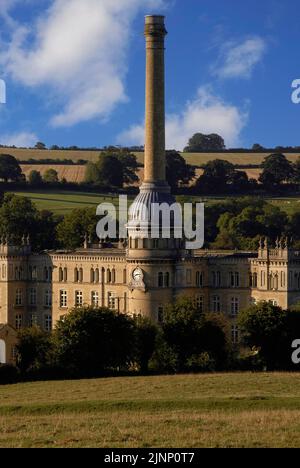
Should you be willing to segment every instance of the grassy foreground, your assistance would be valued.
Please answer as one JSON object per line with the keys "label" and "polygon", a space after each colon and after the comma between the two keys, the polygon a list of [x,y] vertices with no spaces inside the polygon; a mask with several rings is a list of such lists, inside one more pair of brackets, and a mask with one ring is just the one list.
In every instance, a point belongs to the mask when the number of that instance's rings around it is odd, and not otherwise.
{"label": "grassy foreground", "polygon": [[29,383],[0,387],[0,447],[171,447],[300,447],[300,374],[278,373],[253,374],[249,373],[219,374],[116,378],[75,381]]}

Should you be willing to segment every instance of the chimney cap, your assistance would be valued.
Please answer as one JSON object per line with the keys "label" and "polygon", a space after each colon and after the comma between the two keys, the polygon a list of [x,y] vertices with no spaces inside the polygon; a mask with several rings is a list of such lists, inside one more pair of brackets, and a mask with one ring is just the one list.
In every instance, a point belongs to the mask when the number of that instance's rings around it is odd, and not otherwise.
{"label": "chimney cap", "polygon": [[164,23],[165,16],[163,15],[146,15],[145,17],[145,21],[148,23]]}

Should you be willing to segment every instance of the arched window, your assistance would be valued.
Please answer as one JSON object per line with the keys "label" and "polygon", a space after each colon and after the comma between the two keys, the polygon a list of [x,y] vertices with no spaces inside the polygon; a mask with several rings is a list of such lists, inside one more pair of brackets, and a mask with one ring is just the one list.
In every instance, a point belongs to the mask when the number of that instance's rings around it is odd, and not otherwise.
{"label": "arched window", "polygon": [[199,271],[197,271],[196,274],[196,286],[199,287],[203,287],[203,273]]}
{"label": "arched window", "polygon": [[111,276],[112,283],[115,283],[116,281],[116,273],[115,269],[112,269],[112,278]]}
{"label": "arched window", "polygon": [[163,274],[164,273],[160,272],[158,274],[158,287],[163,287],[164,285],[164,279]]}
{"label": "arched window", "polygon": [[91,268],[90,273],[90,282],[93,283],[95,282],[95,272],[93,268]]}
{"label": "arched window", "polygon": [[79,282],[83,282],[83,270],[81,267],[79,270]]}
{"label": "arched window", "polygon": [[67,282],[68,276],[68,271],[66,266],[64,269],[64,282]]}
{"label": "arched window", "polygon": [[96,268],[94,274],[94,281],[95,283],[99,283],[99,278],[100,280],[99,275],[99,268]]}
{"label": "arched window", "polygon": [[111,278],[111,273],[110,269],[107,269],[106,280],[107,283],[111,283],[112,277]]}
{"label": "arched window", "polygon": [[238,315],[239,311],[239,298],[235,297],[232,297],[231,300],[231,315],[232,317],[236,317]]}
{"label": "arched window", "polygon": [[165,275],[164,283],[164,287],[169,287],[170,285],[170,276],[169,272],[166,272]]}
{"label": "arched window", "polygon": [[74,282],[78,282],[79,280],[79,273],[78,268],[75,268],[74,271]]}
{"label": "arched window", "polygon": [[63,270],[60,266],[59,271],[59,282],[62,282],[63,280]]}
{"label": "arched window", "polygon": [[125,268],[123,271],[123,283],[126,284],[127,282],[127,271]]}

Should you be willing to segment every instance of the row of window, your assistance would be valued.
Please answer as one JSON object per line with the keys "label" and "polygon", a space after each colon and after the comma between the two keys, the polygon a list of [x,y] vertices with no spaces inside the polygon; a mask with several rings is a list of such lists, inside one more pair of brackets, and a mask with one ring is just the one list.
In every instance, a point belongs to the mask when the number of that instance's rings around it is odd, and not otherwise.
{"label": "row of window", "polygon": [[[158,276],[158,287],[170,287],[170,275],[168,272],[164,273],[159,271]],[[240,276],[239,272],[229,272],[229,287],[234,288],[238,288],[240,285]],[[215,272],[214,270],[211,275],[211,285],[215,288],[222,287],[221,275],[220,271]],[[195,275],[195,283],[196,287],[202,288],[204,285],[204,273],[198,270]],[[186,272],[186,276],[185,281],[187,285],[193,285],[192,276],[192,270],[188,269]],[[182,278],[177,278],[177,282],[178,284],[182,283]]]}
{"label": "row of window", "polygon": [[[101,279],[100,276],[100,268],[90,268],[90,275],[89,279],[90,283],[99,283],[100,280],[108,284],[112,283],[113,285],[116,281],[116,273],[115,269],[107,269],[101,268]],[[83,268],[79,268],[75,267],[73,274],[73,281],[77,283],[78,282],[80,283],[84,281],[84,273]],[[68,269],[60,267],[58,272],[58,276],[59,282],[68,282]],[[123,271],[123,283],[126,284],[127,280],[127,272],[125,268]]]}
{"label": "row of window", "polygon": [[[29,266],[28,269],[28,276],[26,270],[21,266],[16,266],[15,268],[14,275],[14,279],[19,281],[28,279],[31,281],[37,281],[38,279],[38,270],[37,266]],[[43,281],[50,282],[52,281],[52,269],[51,267],[47,267],[45,266],[43,270],[43,278],[42,276]],[[3,264],[2,269],[2,277],[5,278],[6,272],[5,266]]]}
{"label": "row of window", "polygon": [[[118,298],[115,292],[107,292],[107,306],[112,309],[118,309]],[[62,289],[60,292],[59,302],[60,308],[68,308],[68,292]],[[74,305],[77,307],[81,307],[84,303],[83,296],[83,291],[75,291]],[[100,297],[98,291],[92,291],[91,293],[90,302],[92,306],[98,307],[100,304]],[[127,297],[125,292],[124,294],[124,304],[126,304]]]}
{"label": "row of window", "polygon": [[[30,288],[28,292],[28,305],[34,307],[37,305],[37,289],[35,288]],[[17,288],[15,294],[15,305],[18,306],[23,306],[24,304],[24,297],[23,290],[19,288]],[[44,293],[44,298],[43,303],[45,307],[51,307],[52,305],[52,294],[51,290],[46,290]]]}
{"label": "row of window", "polygon": [[[240,308],[240,302],[238,297],[231,297],[230,302],[230,313],[231,317],[235,317],[239,314]],[[211,299],[211,303],[210,307],[211,311],[217,313],[222,311],[222,307],[221,300],[220,296],[216,295],[213,295]],[[204,297],[199,295],[195,297],[195,300],[196,304],[200,312],[204,312]]]}
{"label": "row of window", "polygon": [[[15,327],[18,331],[20,329],[24,326],[22,325],[27,325],[31,327],[35,325],[38,325],[38,316],[34,314],[30,315],[29,323],[24,324],[24,319],[22,314],[16,314],[15,319]],[[45,330],[50,332],[52,328],[52,316],[50,315],[45,315],[43,319],[44,319],[44,321],[43,326]]]}

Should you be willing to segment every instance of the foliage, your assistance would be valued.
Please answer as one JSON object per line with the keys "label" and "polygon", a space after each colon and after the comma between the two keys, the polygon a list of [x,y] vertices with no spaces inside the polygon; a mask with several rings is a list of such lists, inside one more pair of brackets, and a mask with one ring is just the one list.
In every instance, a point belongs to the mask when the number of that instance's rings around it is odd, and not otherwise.
{"label": "foliage", "polygon": [[149,362],[154,352],[158,330],[157,325],[147,318],[138,316],[134,318],[135,324],[135,359],[142,373],[147,373],[148,371]]}
{"label": "foliage", "polygon": [[54,338],[57,362],[59,366],[65,368],[71,375],[78,376],[93,376],[102,375],[104,372],[121,369],[126,369],[131,363],[133,356],[132,342],[134,344],[134,322],[129,316],[115,312],[105,308],[82,307],[73,309],[59,320],[56,326],[54,334]]}
{"label": "foliage", "polygon": [[279,153],[275,153],[266,157],[262,165],[263,170],[258,180],[265,186],[267,190],[273,190],[279,187],[283,182],[287,182],[291,180],[293,176],[293,169],[292,165],[283,154]]}
{"label": "foliage", "polygon": [[166,151],[166,177],[169,184],[172,190],[175,190],[180,184],[187,185],[195,176],[195,169],[191,165],[187,164],[186,160],[175,150]]}
{"label": "foliage", "polygon": [[88,208],[86,209],[74,209],[71,213],[67,214],[64,218],[57,226],[56,232],[57,234],[57,239],[61,246],[68,249],[74,249],[79,247],[83,245],[84,239],[86,234],[91,236],[95,235],[97,222],[97,219],[94,208]]}
{"label": "foliage", "polygon": [[41,176],[40,172],[36,170],[32,170],[29,175],[28,180],[30,184],[31,185],[35,185],[37,186],[42,184],[43,182],[42,176]]}
{"label": "foliage", "polygon": [[59,181],[58,174],[56,170],[52,169],[48,169],[44,174],[43,177],[43,181],[46,183],[58,183]]}
{"label": "foliage", "polygon": [[22,176],[22,172],[19,164],[16,158],[15,157],[8,154],[0,154],[0,179],[4,180],[4,182],[12,181],[17,182],[21,180]]}
{"label": "foliage", "polygon": [[194,153],[204,151],[221,151],[225,149],[225,145],[224,140],[220,135],[214,134],[205,135],[201,133],[195,133],[190,139],[187,146],[184,150],[184,152]]}
{"label": "foliage", "polygon": [[38,369],[43,367],[48,364],[51,348],[51,344],[50,335],[39,328],[40,327],[35,326],[31,328],[25,328],[19,331],[18,335],[17,354],[17,365],[21,372],[24,373],[31,369]]}

